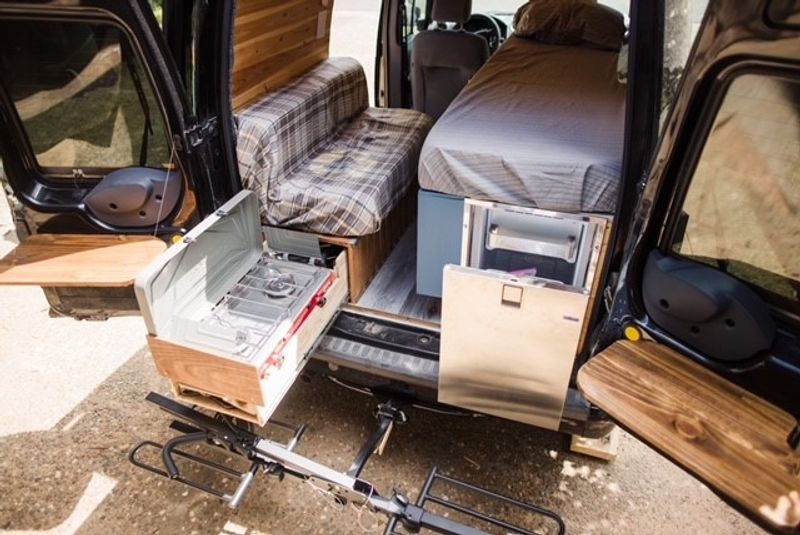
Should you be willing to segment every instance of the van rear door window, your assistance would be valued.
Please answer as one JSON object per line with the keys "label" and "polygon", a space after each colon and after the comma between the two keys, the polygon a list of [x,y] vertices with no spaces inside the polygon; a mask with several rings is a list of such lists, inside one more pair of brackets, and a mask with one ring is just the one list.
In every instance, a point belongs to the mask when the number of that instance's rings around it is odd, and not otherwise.
{"label": "van rear door window", "polygon": [[116,168],[138,165],[159,167],[169,160],[169,148],[160,106],[155,98],[147,74],[124,33],[109,23],[83,22],[68,20],[5,19],[0,21],[0,82],[14,104],[38,164],[46,170],[51,168],[76,170],[71,174],[81,176],[83,170]]}
{"label": "van rear door window", "polygon": [[760,289],[767,297],[774,296],[795,313],[800,312],[800,220],[797,216],[800,205],[800,83],[794,80],[758,74],[745,74],[735,79],[727,91],[698,163],[683,206],[686,224],[672,245],[673,251],[685,257],[717,267]]}

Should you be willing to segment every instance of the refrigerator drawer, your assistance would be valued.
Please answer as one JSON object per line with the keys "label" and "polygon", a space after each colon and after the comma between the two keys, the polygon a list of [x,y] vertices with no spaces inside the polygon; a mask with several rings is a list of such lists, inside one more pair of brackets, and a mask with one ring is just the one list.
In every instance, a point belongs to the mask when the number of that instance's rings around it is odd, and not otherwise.
{"label": "refrigerator drawer", "polygon": [[600,253],[601,245],[608,219],[601,217],[576,214],[567,214],[481,201],[466,200],[464,211],[464,230],[461,265],[483,269],[504,271],[515,275],[542,278],[568,285],[587,289],[591,287],[593,273]]}
{"label": "refrigerator drawer", "polygon": [[542,281],[516,277],[508,274],[450,265],[444,271],[439,385],[438,398],[440,402],[549,429],[558,429],[589,300],[588,292]]}

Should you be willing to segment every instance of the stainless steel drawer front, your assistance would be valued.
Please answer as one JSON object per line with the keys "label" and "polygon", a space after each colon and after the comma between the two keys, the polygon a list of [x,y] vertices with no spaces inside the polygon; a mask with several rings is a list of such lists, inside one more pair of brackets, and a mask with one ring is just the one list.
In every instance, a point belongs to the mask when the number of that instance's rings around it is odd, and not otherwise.
{"label": "stainless steel drawer front", "polygon": [[550,429],[558,429],[588,301],[588,293],[566,287],[517,278],[510,275],[455,266],[446,266],[444,278],[439,386],[439,401],[449,404]]}

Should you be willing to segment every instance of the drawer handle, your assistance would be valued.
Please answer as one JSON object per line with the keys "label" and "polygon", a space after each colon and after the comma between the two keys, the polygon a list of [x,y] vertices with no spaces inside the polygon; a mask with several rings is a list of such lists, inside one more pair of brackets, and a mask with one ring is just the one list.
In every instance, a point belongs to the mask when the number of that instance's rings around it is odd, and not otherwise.
{"label": "drawer handle", "polygon": [[489,227],[487,239],[487,250],[500,249],[562,259],[570,263],[575,262],[578,242],[577,237],[573,235],[568,236],[564,239],[531,234],[527,234],[501,229],[498,225],[494,224]]}
{"label": "drawer handle", "polygon": [[502,288],[501,300],[501,304],[505,306],[509,306],[517,308],[521,308],[521,305],[523,297],[523,288],[518,286],[504,284]]}

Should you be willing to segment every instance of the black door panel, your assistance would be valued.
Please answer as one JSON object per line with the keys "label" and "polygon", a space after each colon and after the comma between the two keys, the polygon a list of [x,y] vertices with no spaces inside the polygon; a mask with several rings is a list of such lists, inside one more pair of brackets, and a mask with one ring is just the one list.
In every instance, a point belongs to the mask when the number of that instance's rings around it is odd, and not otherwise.
{"label": "black door panel", "polygon": [[[188,220],[190,212],[202,217],[212,212],[232,194],[228,173],[210,170],[219,162],[229,161],[228,155],[210,154],[219,137],[214,129],[198,130],[197,125],[211,119],[206,102],[191,107],[182,80],[153,13],[146,0],[81,0],[67,4],[32,2],[0,3],[0,155],[3,159],[5,179],[16,197],[37,220],[40,214],[72,214],[95,226],[99,232],[130,233],[168,233],[172,219]],[[175,169],[183,178],[181,200],[192,200],[181,209],[159,210],[165,218],[154,217],[148,210],[136,219],[101,213],[96,202],[89,208],[88,195],[110,172],[133,167],[146,167],[156,171]],[[101,189],[108,190],[116,180],[110,180]]]}
{"label": "black door panel", "polygon": [[769,308],[757,294],[742,282],[712,267],[653,251],[647,260],[643,281],[643,298],[646,311],[658,326],[714,360],[735,363],[748,360],[771,348],[775,335],[775,324],[771,316]]}
{"label": "black door panel", "polygon": [[[782,452],[769,460],[766,470],[789,471],[789,485],[779,490],[781,507],[791,508],[788,492],[799,489],[796,454],[800,432],[792,419],[800,419],[800,164],[800,25],[800,2],[711,0],[668,114],[631,222],[618,284],[614,289],[607,322],[602,327],[594,352],[616,347],[624,337],[635,366],[655,373],[649,382],[643,373],[636,403],[657,419],[665,415],[663,400],[681,400],[675,413],[679,418],[691,412],[697,393],[707,387],[709,408],[736,384],[766,403],[764,412],[750,411],[756,404],[737,393],[728,398],[742,428],[756,429],[773,421],[772,414],[782,414],[783,425],[771,443],[760,448],[743,439],[737,426],[689,437],[671,420],[656,433],[639,433],[659,451],[672,441],[671,459],[694,474],[698,458],[708,453],[711,461],[722,459],[731,450],[715,449],[714,440],[721,438],[749,446],[731,455],[730,466],[753,464],[764,460],[763,451]],[[772,531],[796,533],[800,524],[795,512],[784,518],[765,518],[764,505],[756,503],[749,516]],[[628,395],[592,400],[617,421],[626,422]],[[658,373],[658,354],[674,355],[671,365],[677,372],[664,381]],[[747,503],[731,499],[725,488],[706,477],[712,489],[729,498],[731,505],[748,515]],[[615,372],[594,376],[600,386],[619,386]],[[732,478],[730,467],[719,466],[716,475]],[[613,366],[626,366],[618,355],[605,361]],[[713,378],[695,387],[688,384],[705,375]],[[697,408],[698,422],[714,411]],[[633,428],[642,422],[627,418]]]}
{"label": "black door panel", "polygon": [[[217,208],[229,195],[230,185],[209,169],[212,141],[218,138],[211,129],[199,129],[196,110],[191,108],[184,87],[157,20],[147,0],[77,0],[73,2],[0,2],[0,155],[3,164],[0,179],[8,189],[19,225],[21,243],[17,251],[41,254],[25,263],[45,262],[35,259],[68,258],[71,254],[57,254],[75,243],[82,243],[94,269],[87,268],[84,275],[55,288],[44,269],[38,283],[42,286],[55,314],[97,318],[137,312],[131,284],[111,285],[102,274],[116,272],[132,260],[114,253],[114,240],[100,234],[162,236],[177,233]],[[196,106],[202,120],[208,118],[204,107]],[[28,234],[53,234],[43,241]]]}
{"label": "black door panel", "polygon": [[130,167],[115,171],[106,176],[85,198],[85,203],[89,211],[102,222],[110,226],[122,228],[151,227],[173,215],[181,198],[183,182],[181,174],[173,170],[163,170],[140,167]]}

